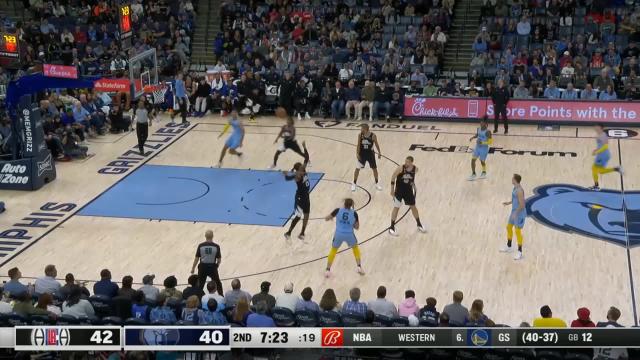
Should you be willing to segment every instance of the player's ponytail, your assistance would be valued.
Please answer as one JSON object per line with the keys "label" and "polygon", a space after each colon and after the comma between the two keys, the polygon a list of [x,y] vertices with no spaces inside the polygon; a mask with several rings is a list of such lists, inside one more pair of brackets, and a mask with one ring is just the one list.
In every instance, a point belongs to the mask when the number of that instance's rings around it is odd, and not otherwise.
{"label": "player's ponytail", "polygon": [[354,207],[354,203],[353,199],[349,198],[346,198],[344,201],[344,206],[346,209],[350,209]]}
{"label": "player's ponytail", "polygon": [[296,163],[295,163],[292,169],[292,171],[298,171],[302,166],[302,164],[298,162]]}

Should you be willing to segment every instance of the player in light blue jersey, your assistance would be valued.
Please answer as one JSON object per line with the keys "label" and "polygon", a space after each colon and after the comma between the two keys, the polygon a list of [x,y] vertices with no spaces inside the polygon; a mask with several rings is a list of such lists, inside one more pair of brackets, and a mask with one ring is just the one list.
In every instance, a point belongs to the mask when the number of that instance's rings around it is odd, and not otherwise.
{"label": "player in light blue jersey", "polygon": [[227,151],[231,154],[239,156],[242,156],[242,153],[237,151],[237,148],[242,147],[243,142],[245,133],[245,130],[241,120],[238,117],[238,112],[234,110],[231,114],[231,118],[227,124],[226,124],[218,138],[222,137],[226,132],[230,128],[232,128],[232,132],[225,142],[225,144],[222,149],[217,167],[221,167],[223,159]]}
{"label": "player in light blue jersey", "polygon": [[354,202],[351,198],[344,199],[344,204],[342,208],[337,208],[325,218],[326,222],[336,218],[336,228],[331,249],[328,256],[325,276],[329,278],[331,267],[339,248],[344,241],[352,250],[357,264],[357,271],[360,275],[364,275],[364,272],[361,266],[361,256],[354,230],[359,229],[359,218],[357,213],[354,208]]}
{"label": "player in light blue jersey", "polygon": [[472,173],[467,180],[472,181],[476,179],[476,161],[479,157],[482,167],[482,171],[479,179],[483,179],[486,178],[486,159],[489,152],[490,146],[493,142],[491,131],[488,130],[487,118],[485,117],[481,121],[480,126],[475,135],[471,137],[469,141],[476,139],[476,145],[473,152],[471,163]]}
{"label": "player in light blue jersey", "polygon": [[592,167],[592,175],[594,183],[594,186],[590,188],[591,190],[598,191],[600,190],[599,183],[599,178],[600,174],[604,174],[616,171],[622,175],[623,171],[621,167],[607,167],[607,164],[611,157],[608,141],[608,136],[602,124],[598,124],[595,128],[597,136],[596,139],[597,148],[592,153],[595,157]]}
{"label": "player in light blue jersey", "polygon": [[512,180],[513,187],[512,194],[512,201],[502,203],[506,206],[512,205],[512,207],[508,221],[507,230],[507,245],[500,250],[502,252],[511,252],[512,250],[513,227],[515,226],[515,231],[518,248],[514,256],[514,260],[519,260],[523,258],[522,250],[523,242],[522,229],[524,226],[527,214],[526,212],[524,191],[521,185],[521,176],[518,174],[514,174]]}

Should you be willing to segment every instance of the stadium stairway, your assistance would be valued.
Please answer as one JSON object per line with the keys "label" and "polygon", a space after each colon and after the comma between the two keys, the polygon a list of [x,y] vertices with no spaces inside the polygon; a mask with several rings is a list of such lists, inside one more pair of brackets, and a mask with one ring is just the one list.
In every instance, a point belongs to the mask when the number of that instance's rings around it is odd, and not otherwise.
{"label": "stadium stairway", "polygon": [[23,4],[21,0],[0,0],[0,18],[4,18],[6,17],[15,20],[15,21],[23,19],[24,8]]}
{"label": "stadium stairway", "polygon": [[482,0],[457,0],[454,8],[453,17],[449,33],[449,37],[445,49],[443,58],[444,64],[443,70],[447,72],[451,71],[455,74],[468,73],[471,60],[473,55],[472,46],[475,37],[479,31],[479,23],[481,16],[480,10],[482,5]]}
{"label": "stadium stairway", "polygon": [[216,60],[213,49],[213,42],[218,32],[220,31],[221,23],[220,9],[221,1],[217,0],[199,0],[198,5],[198,15],[196,18],[196,25],[194,37],[192,43],[192,65],[215,65]]}

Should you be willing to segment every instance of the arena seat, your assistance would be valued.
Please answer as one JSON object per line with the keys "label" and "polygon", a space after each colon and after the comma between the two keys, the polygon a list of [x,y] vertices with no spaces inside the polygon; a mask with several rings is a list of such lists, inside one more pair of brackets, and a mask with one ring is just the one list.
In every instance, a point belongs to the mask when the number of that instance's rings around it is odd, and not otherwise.
{"label": "arena seat", "polygon": [[409,325],[409,319],[406,317],[397,317],[392,319],[391,324],[392,327],[408,327]]}
{"label": "arena seat", "polygon": [[104,325],[115,325],[120,326],[124,323],[123,322],[122,318],[115,316],[110,316],[103,318],[102,321]]}
{"label": "arena seat", "polygon": [[90,302],[94,309],[96,316],[101,317],[105,317],[111,315],[111,301],[108,297],[100,295],[96,295],[89,297],[88,302]]}
{"label": "arena seat", "polygon": [[148,325],[148,323],[145,319],[130,317],[125,320],[124,323],[125,326],[130,325],[134,326],[139,325]]}
{"label": "arena seat", "polygon": [[32,315],[29,319],[29,324],[38,326],[45,325],[51,325],[56,323],[55,320],[51,319],[49,316],[45,315]]}
{"label": "arena seat", "polygon": [[272,317],[277,326],[282,327],[290,327],[295,326],[296,322],[296,318],[294,313],[290,309],[281,307],[274,307],[272,310]]}
{"label": "arena seat", "polygon": [[372,326],[377,327],[389,327],[391,326],[393,322],[392,318],[382,315],[376,314],[372,323]]}
{"label": "arena seat", "polygon": [[361,325],[365,322],[365,318],[361,314],[349,313],[346,313],[342,314],[342,320],[345,327],[357,327]]}
{"label": "arena seat", "polygon": [[342,318],[339,312],[332,311],[324,311],[319,313],[318,318],[319,322],[319,326],[324,327],[335,327],[342,326]]}
{"label": "arena seat", "polygon": [[318,324],[318,317],[317,312],[309,310],[304,310],[300,311],[295,311],[295,320],[299,327],[316,327]]}
{"label": "arena seat", "polygon": [[67,315],[61,315],[57,320],[57,325],[77,325],[81,322],[80,321],[79,319],[73,316]]}

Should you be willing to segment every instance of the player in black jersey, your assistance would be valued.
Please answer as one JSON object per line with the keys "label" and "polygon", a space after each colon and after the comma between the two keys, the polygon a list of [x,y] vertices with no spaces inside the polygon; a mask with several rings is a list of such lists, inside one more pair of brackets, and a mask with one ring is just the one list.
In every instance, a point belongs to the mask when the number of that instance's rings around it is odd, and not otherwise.
{"label": "player in black jersey", "polygon": [[378,155],[379,160],[382,157],[380,148],[375,134],[369,130],[369,124],[362,124],[360,133],[358,136],[358,142],[356,147],[357,165],[354,174],[354,179],[351,188],[352,191],[356,191],[356,186],[360,169],[364,168],[367,162],[372,170],[377,190],[381,192],[382,188],[378,182],[378,174],[376,161],[373,146],[375,145]]}
{"label": "player in black jersey", "polygon": [[295,180],[297,188],[295,196],[295,216],[291,222],[289,229],[284,235],[287,240],[291,238],[291,233],[301,218],[303,218],[303,222],[301,231],[298,237],[300,240],[304,240],[305,236],[305,232],[309,218],[310,208],[310,200],[309,196],[310,190],[310,184],[306,168],[309,157],[305,142],[303,142],[304,155],[305,159],[304,163],[295,163],[292,170],[289,172],[283,172],[286,181]]}
{"label": "player in black jersey", "polygon": [[287,117],[287,123],[283,125],[277,137],[274,142],[274,145],[281,137],[283,140],[283,142],[279,148],[275,153],[273,163],[270,167],[271,170],[276,167],[279,156],[283,153],[288,149],[290,149],[301,156],[305,158],[305,164],[308,164],[309,160],[308,153],[304,153],[300,148],[299,144],[295,138],[296,134],[296,130],[294,124],[293,118],[290,116]]}
{"label": "player in black jersey", "polygon": [[391,217],[391,224],[389,229],[389,233],[394,236],[397,236],[395,225],[399,208],[403,202],[409,206],[416,221],[418,231],[425,233],[427,229],[421,224],[418,211],[415,205],[415,192],[416,188],[415,183],[415,176],[417,172],[417,168],[413,163],[414,160],[412,156],[408,156],[403,165],[397,168],[392,177],[391,184],[391,194],[394,200],[394,206]]}

